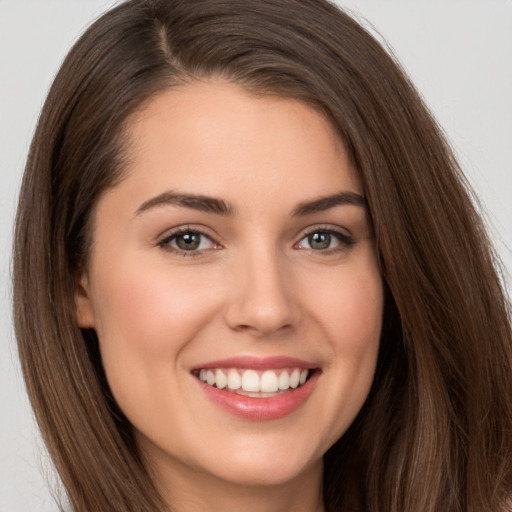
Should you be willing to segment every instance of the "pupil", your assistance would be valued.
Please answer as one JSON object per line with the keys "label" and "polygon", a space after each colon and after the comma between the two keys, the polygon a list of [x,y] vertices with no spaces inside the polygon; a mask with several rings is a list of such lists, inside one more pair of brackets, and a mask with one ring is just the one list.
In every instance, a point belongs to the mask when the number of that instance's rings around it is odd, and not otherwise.
{"label": "pupil", "polygon": [[176,242],[178,247],[183,250],[193,250],[198,248],[200,244],[200,235],[195,233],[186,233],[178,236]]}
{"label": "pupil", "polygon": [[327,233],[316,233],[309,235],[308,240],[310,247],[314,249],[325,249],[329,248],[331,240],[331,235]]}

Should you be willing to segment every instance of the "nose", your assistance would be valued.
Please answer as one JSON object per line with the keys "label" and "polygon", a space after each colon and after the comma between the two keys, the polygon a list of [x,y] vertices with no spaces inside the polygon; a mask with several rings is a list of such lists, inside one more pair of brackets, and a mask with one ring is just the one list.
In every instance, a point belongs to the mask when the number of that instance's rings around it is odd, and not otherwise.
{"label": "nose", "polygon": [[300,315],[291,277],[284,263],[280,261],[278,255],[274,254],[264,255],[260,252],[241,259],[233,276],[230,287],[232,291],[231,298],[226,310],[226,322],[231,329],[238,331],[244,331],[253,335],[262,337],[289,330],[297,325]]}

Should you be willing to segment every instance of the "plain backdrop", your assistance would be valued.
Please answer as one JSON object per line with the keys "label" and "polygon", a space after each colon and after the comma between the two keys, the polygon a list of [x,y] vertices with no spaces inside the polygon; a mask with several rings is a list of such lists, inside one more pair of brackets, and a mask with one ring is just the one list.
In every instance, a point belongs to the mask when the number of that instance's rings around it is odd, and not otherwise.
{"label": "plain backdrop", "polygon": [[[508,0],[364,0],[339,0],[340,4],[346,7],[367,26],[372,26],[379,39],[387,41],[410,75],[452,142],[467,175],[482,200],[489,225],[506,268],[510,273],[512,265],[512,1]],[[57,481],[37,433],[22,382],[13,336],[10,297],[10,250],[16,198],[28,147],[42,103],[60,63],[73,42],[88,24],[115,2],[103,0],[0,0],[0,335],[0,512],[51,512],[59,510],[48,488],[56,488]]]}

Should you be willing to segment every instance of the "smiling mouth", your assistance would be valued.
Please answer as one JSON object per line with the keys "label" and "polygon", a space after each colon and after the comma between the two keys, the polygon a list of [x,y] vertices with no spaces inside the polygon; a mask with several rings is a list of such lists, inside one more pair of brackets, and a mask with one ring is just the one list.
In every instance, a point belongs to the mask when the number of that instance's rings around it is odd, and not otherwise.
{"label": "smiling mouth", "polygon": [[311,375],[312,370],[304,368],[297,367],[295,368],[287,368],[262,370],[231,368],[220,368],[198,369],[192,373],[200,380],[211,387],[249,397],[270,398],[298,388],[305,384]]}

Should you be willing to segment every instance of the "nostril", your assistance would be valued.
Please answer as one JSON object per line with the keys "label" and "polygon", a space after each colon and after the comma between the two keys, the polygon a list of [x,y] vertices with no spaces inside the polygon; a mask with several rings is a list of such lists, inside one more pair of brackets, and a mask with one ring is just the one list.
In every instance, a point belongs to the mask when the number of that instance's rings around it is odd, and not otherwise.
{"label": "nostril", "polygon": [[281,325],[276,327],[268,323],[264,325],[260,323],[255,322],[255,325],[242,324],[234,326],[232,329],[237,332],[252,334],[256,336],[268,336],[279,333],[282,333],[291,329],[292,329],[292,325],[290,324]]}

